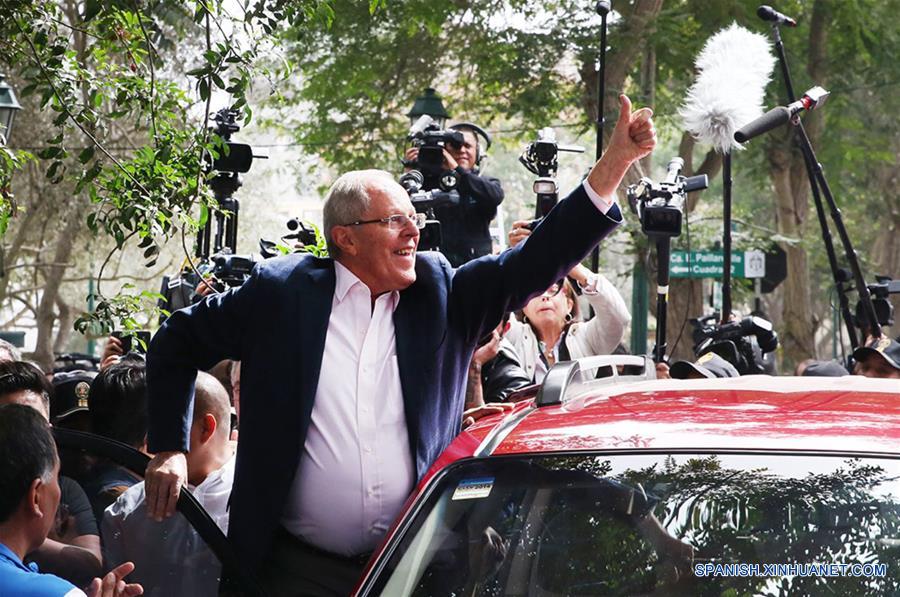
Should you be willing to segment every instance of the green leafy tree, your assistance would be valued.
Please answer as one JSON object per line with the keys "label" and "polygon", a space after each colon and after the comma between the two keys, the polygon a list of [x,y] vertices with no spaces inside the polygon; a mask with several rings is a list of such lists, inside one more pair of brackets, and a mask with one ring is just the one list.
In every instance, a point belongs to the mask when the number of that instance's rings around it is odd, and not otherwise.
{"label": "green leafy tree", "polygon": [[[288,108],[300,103],[304,108],[289,126],[299,142],[315,148],[325,161],[338,169],[378,166],[394,169],[406,128],[404,113],[424,87],[437,87],[456,116],[496,125],[512,122],[532,130],[562,118],[588,131],[596,119],[599,21],[590,4],[530,1],[439,3],[410,0],[380,4],[372,20],[356,2],[335,2],[333,24],[288,36],[299,73],[295,90],[282,100]],[[798,93],[817,83],[834,89],[834,97],[824,111],[806,116],[807,127],[832,182],[842,201],[852,234],[863,250],[872,246],[864,228],[856,228],[856,212],[870,210],[875,178],[850,172],[881,171],[885,185],[895,158],[896,124],[887,115],[893,114],[896,93],[868,94],[874,88],[892,88],[900,77],[895,59],[898,38],[889,18],[899,7],[897,1],[856,0],[840,3],[821,0],[812,3],[788,2],[778,8],[797,17],[801,26],[783,32]],[[690,198],[688,209],[697,220],[718,217],[717,180],[722,158],[684,134],[676,112],[692,80],[694,59],[710,35],[734,22],[761,32],[767,27],[755,15],[758,3],[745,0],[714,2],[706,0],[638,0],[614,4],[607,71],[608,107],[615,107],[614,96],[625,89],[642,103],[653,106],[662,136],[661,152],[668,148],[685,158],[685,174],[708,173],[713,179],[713,189]],[[818,353],[814,338],[827,317],[829,277],[825,271],[802,160],[788,128],[755,141],[735,159],[735,215],[778,241],[788,254],[790,276],[767,304],[782,336],[786,366]],[[692,358],[686,319],[700,315],[705,309],[700,281],[675,280],[671,287],[668,339],[683,338],[674,357]],[[895,267],[896,242],[882,236],[873,246],[873,267]],[[768,89],[770,106],[787,102],[778,71]],[[634,233],[632,240],[640,262],[648,259],[645,239]],[[891,204],[889,226],[897,227],[895,201]],[[632,175],[651,168],[648,159]],[[656,157],[664,164],[672,154]],[[864,126],[873,117],[879,126]]]}
{"label": "green leafy tree", "polygon": [[[225,149],[221,139],[210,133],[207,125],[214,93],[228,94],[232,108],[241,111],[245,124],[253,114],[247,98],[254,77],[275,82],[284,75],[284,69],[261,64],[260,55],[271,56],[273,33],[287,23],[299,30],[311,23],[331,19],[328,2],[316,0],[259,2],[234,5],[221,2],[153,1],[146,3],[110,0],[31,2],[1,0],[0,9],[5,17],[0,24],[0,61],[11,68],[22,94],[41,115],[41,138],[31,137],[27,143],[43,145],[36,155],[48,181],[66,197],[51,219],[59,224],[51,265],[35,272],[43,289],[36,309],[39,331],[36,358],[46,366],[52,361],[54,323],[58,317],[59,293],[79,232],[111,240],[113,246],[98,274],[96,310],[78,319],[78,330],[104,334],[116,327],[137,328],[136,310],[152,305],[157,296],[125,288],[117,294],[105,294],[100,284],[107,261],[129,244],[138,246],[148,267],[156,263],[162,244],[190,235],[217,207],[205,183],[204,154],[219,155]],[[29,197],[24,208],[23,226],[42,213],[41,197]],[[0,181],[10,180],[14,154],[5,153],[0,165]],[[21,259],[22,254],[7,250],[7,258]],[[7,201],[0,213],[12,213]],[[25,238],[16,236],[21,250]]]}

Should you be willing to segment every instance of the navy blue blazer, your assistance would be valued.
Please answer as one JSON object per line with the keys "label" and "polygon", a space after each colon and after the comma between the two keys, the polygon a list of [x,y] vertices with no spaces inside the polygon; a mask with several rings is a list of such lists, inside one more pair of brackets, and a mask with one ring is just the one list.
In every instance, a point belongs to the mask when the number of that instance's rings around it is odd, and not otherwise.
{"label": "navy blue blazer", "polygon": [[[229,532],[239,556],[256,570],[269,548],[302,453],[318,381],[335,284],[334,261],[295,254],[265,261],[255,267],[249,279],[239,288],[213,296],[171,315],[154,337],[148,350],[147,369],[150,403],[149,451],[188,450],[195,375],[225,358],[241,360],[241,415],[236,474],[232,495]],[[417,253],[415,283],[402,291],[394,315],[397,355],[410,444],[419,478],[460,430],[468,365],[477,341],[498,324],[504,312],[519,309],[532,297],[562,277],[622,220],[617,206],[603,216],[580,187],[556,206],[526,242],[500,255],[480,258],[454,270],[439,253]]]}

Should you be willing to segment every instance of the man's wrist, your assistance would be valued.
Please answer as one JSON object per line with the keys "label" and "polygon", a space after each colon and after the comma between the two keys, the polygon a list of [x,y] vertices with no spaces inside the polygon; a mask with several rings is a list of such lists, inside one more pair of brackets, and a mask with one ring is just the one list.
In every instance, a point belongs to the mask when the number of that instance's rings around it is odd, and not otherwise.
{"label": "man's wrist", "polygon": [[598,161],[592,169],[587,178],[587,183],[595,193],[601,196],[615,196],[616,190],[633,162],[634,161],[623,155],[611,147]]}

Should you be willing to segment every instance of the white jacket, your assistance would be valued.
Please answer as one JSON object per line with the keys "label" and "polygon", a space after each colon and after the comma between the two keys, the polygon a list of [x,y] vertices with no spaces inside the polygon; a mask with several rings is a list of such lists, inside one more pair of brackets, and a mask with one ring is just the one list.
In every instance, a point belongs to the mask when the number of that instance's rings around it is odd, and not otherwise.
{"label": "white jacket", "polygon": [[[631,317],[623,297],[609,280],[601,274],[594,274],[588,280],[588,284],[583,289],[583,295],[594,310],[595,315],[591,320],[572,323],[565,338],[566,346],[572,359],[595,355],[610,354],[622,340],[626,327],[630,323]],[[514,317],[510,319],[511,326],[505,337],[514,346],[522,367],[534,381],[540,384],[546,369],[540,359],[539,341],[530,324],[521,323]],[[536,373],[540,373],[539,379],[534,378]]]}

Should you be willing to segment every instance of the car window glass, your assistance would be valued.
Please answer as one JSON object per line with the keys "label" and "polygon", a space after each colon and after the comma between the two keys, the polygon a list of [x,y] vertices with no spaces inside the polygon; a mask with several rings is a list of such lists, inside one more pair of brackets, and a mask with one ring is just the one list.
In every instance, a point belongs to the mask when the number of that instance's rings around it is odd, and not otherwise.
{"label": "car window glass", "polygon": [[[60,450],[61,474],[74,480],[83,490],[100,533],[105,571],[125,561],[135,562],[135,570],[126,580],[143,584],[144,595],[170,596],[175,595],[218,596],[222,567],[218,559],[188,520],[180,512],[161,522],[150,519],[146,513],[143,479],[117,461],[101,455],[96,450],[66,446]],[[191,487],[192,493],[223,532],[227,530],[227,505],[233,473],[233,461],[231,471],[224,469],[211,474],[199,487]]]}
{"label": "car window glass", "polygon": [[[409,529],[386,555],[368,594],[411,595],[498,595],[765,594],[769,595],[894,593],[900,590],[900,567],[894,565],[900,552],[900,462],[892,459],[863,459],[817,456],[680,454],[674,455],[608,456],[579,455],[471,460],[451,468],[417,514]],[[786,565],[816,565],[802,569]]]}

